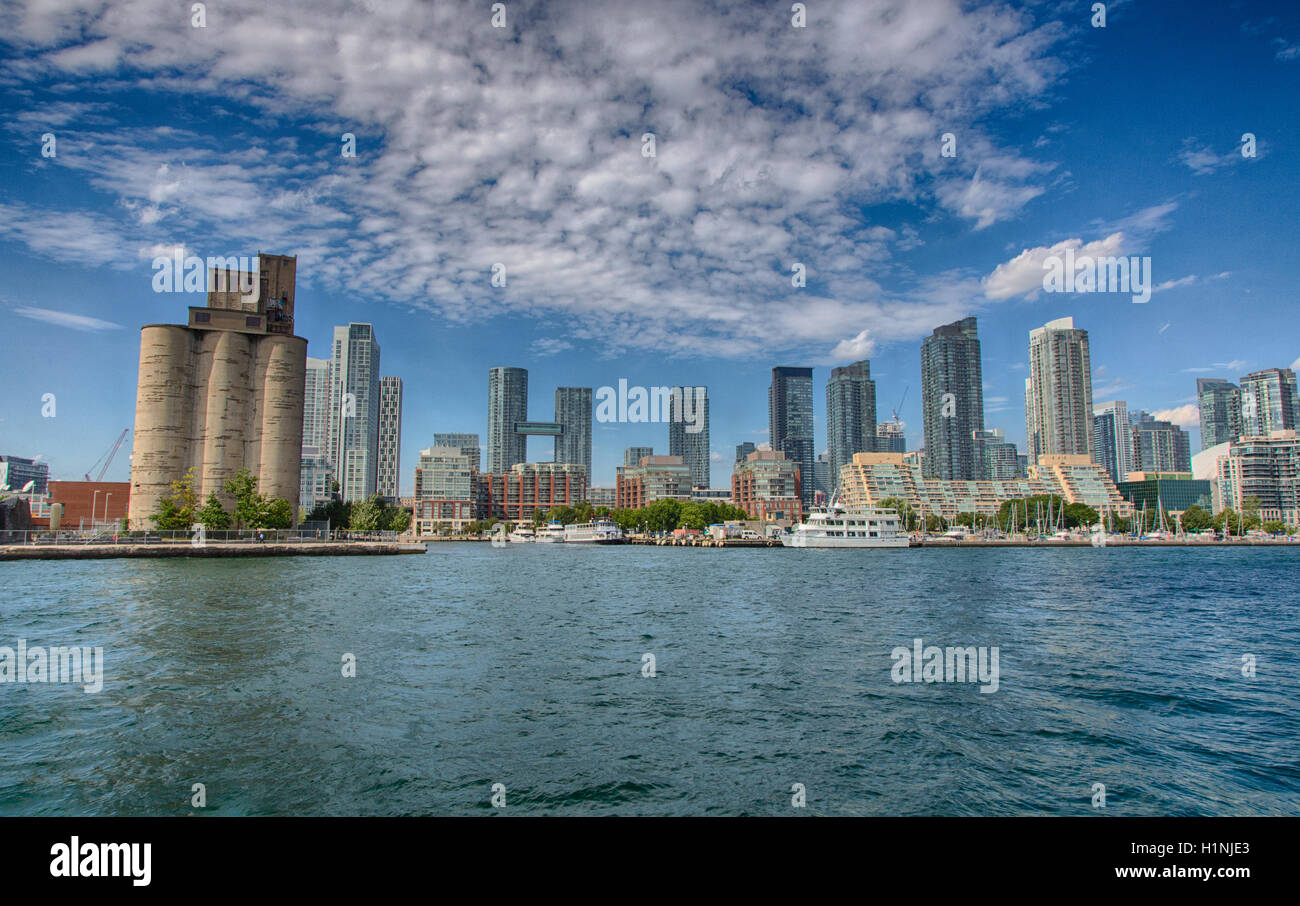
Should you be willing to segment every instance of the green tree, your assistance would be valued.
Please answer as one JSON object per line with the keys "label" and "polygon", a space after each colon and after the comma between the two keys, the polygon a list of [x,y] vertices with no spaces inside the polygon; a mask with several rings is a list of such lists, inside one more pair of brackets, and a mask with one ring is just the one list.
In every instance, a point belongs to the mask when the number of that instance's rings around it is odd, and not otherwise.
{"label": "green tree", "polygon": [[288,529],[293,527],[293,519],[292,506],[289,501],[283,498],[275,498],[265,502],[262,508],[256,524],[251,526],[257,528]]}
{"label": "green tree", "polygon": [[387,525],[388,530],[400,533],[404,532],[410,527],[412,512],[404,508],[395,508],[390,513]]}
{"label": "green tree", "polygon": [[1262,528],[1265,532],[1276,535],[1286,531],[1286,526],[1281,520],[1269,520],[1262,523]]}
{"label": "green tree", "polygon": [[902,525],[905,531],[914,531],[918,522],[918,517],[908,501],[898,497],[886,497],[879,501],[878,508],[894,510],[899,514]]}
{"label": "green tree", "polygon": [[198,506],[198,496],[195,487],[195,468],[191,467],[183,477],[172,482],[169,495],[161,500],[158,512],[150,517],[159,530],[183,530],[188,531],[196,520],[196,513]]}
{"label": "green tree", "polygon": [[1211,527],[1214,521],[1211,515],[1198,505],[1192,504],[1181,514],[1181,522],[1184,530],[1188,532],[1198,532],[1203,531]]}
{"label": "green tree", "polygon": [[194,521],[202,524],[209,530],[215,531],[228,529],[231,524],[231,516],[223,508],[214,491],[210,493],[204,505],[195,514]]}
{"label": "green tree", "polygon": [[372,532],[380,529],[383,512],[383,504],[377,494],[365,500],[353,503],[349,528],[354,531],[365,532]]}
{"label": "green tree", "polygon": [[266,504],[265,498],[257,492],[257,479],[246,467],[224,483],[224,491],[235,500],[234,520],[236,530],[258,526],[261,522]]}

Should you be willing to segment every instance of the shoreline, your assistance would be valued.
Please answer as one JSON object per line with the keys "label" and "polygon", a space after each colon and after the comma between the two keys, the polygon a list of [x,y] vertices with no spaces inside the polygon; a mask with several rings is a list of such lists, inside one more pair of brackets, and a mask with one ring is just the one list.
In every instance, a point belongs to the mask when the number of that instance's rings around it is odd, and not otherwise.
{"label": "shoreline", "polygon": [[340,556],[422,554],[428,550],[423,542],[380,542],[358,541],[308,542],[213,542],[200,546],[184,542],[156,542],[148,544],[122,544],[0,545],[0,561],[19,560],[65,560],[143,558],[208,558],[302,556]]}

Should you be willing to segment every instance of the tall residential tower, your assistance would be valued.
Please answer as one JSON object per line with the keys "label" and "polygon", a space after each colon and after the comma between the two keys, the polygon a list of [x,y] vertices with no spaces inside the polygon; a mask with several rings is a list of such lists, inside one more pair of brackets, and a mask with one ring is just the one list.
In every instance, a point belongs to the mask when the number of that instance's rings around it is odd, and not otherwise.
{"label": "tall residential tower", "polygon": [[1043,454],[1091,455],[1093,413],[1090,351],[1087,331],[1073,327],[1073,318],[1056,319],[1030,332],[1029,351],[1029,377],[1025,380],[1026,449],[1031,465]]}
{"label": "tall residential tower", "polygon": [[922,342],[921,352],[922,400],[926,457],[924,471],[925,476],[949,480],[973,480],[979,478],[974,445],[976,433],[984,430],[981,354],[975,317],[970,317],[938,328]]}
{"label": "tall residential tower", "polygon": [[827,414],[827,450],[829,457],[829,469],[824,489],[829,496],[838,486],[841,468],[852,461],[852,454],[859,452],[874,452],[877,447],[876,394],[875,382],[870,378],[870,361],[862,360],[849,365],[833,368],[826,386]]}
{"label": "tall residential tower", "polygon": [[813,368],[779,366],[773,368],[769,394],[769,434],[772,450],[785,453],[785,457],[799,468],[801,501],[805,512],[812,507],[815,488],[814,420],[812,378]]}

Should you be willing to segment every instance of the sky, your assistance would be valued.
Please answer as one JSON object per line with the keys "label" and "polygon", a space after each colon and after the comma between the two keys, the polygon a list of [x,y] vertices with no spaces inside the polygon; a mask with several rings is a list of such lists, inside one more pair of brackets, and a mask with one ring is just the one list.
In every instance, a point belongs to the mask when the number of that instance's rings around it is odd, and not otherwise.
{"label": "sky", "polygon": [[[804,27],[795,27],[790,3],[506,2],[500,28],[489,3],[350,0],[208,3],[200,16],[191,3],[48,1],[0,5],[0,337],[0,453],[42,457],[54,478],[79,479],[133,421],[141,325],[182,322],[201,295],[153,292],[153,258],[181,246],[190,255],[298,255],[296,332],[325,358],[334,324],[372,322],[381,348],[381,373],[404,379],[401,492],[411,494],[417,453],[439,432],[486,432],[488,369],[502,364],[529,369],[529,418],[550,420],[556,386],[709,386],[713,487],[728,487],[736,443],[768,440],[767,390],[773,365],[813,366],[817,450],[826,449],[824,384],[833,366],[870,358],[881,422],[899,405],[910,450],[922,446],[919,341],[935,327],[974,314],[982,343],[985,421],[1023,447],[1028,331],[1063,316],[1090,332],[1095,403],[1118,399],[1184,424],[1199,450],[1194,379],[1300,365],[1296,289],[1300,123],[1300,4],[1281,0],[1109,2],[1101,28],[1092,2],[957,3],[944,0],[808,0]],[[1045,292],[1043,261],[1066,250],[1150,258],[1153,293],[1145,304],[1122,292]],[[628,445],[668,452],[666,424],[594,424],[592,485],[610,486]],[[105,479],[129,479],[129,439]],[[550,460],[550,441],[530,438],[530,460]]]}

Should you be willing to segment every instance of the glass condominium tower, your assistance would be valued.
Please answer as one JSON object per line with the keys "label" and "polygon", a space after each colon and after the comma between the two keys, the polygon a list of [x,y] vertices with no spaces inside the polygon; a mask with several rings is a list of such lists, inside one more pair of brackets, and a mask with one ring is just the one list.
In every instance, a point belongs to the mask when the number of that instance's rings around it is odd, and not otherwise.
{"label": "glass condominium tower", "polygon": [[1197,391],[1202,450],[1233,440],[1242,435],[1241,404],[1240,388],[1228,380],[1197,378]]}
{"label": "glass condominium tower", "polygon": [[510,367],[493,367],[489,374],[489,403],[486,471],[490,474],[503,474],[512,466],[527,461],[526,436],[515,432],[516,423],[527,422],[528,373],[525,369]]}
{"label": "glass condominium tower", "polygon": [[330,373],[330,410],[328,422],[328,453],[344,502],[363,500],[377,493],[378,454],[380,401],[380,348],[375,339],[372,325],[367,323],[350,323],[334,328],[333,351]]}
{"label": "glass condominium tower", "polygon": [[867,359],[833,369],[826,386],[827,414],[827,448],[829,459],[825,491],[829,494],[839,486],[841,468],[851,461],[853,454],[859,452],[873,452],[877,449],[876,393],[875,383],[870,376],[870,364]]}
{"label": "glass condominium tower", "polygon": [[1052,321],[1030,332],[1029,351],[1029,376],[1025,381],[1025,398],[1027,454],[1031,465],[1042,454],[1065,454],[1090,455],[1093,433],[1093,410],[1089,340],[1087,331],[1073,327],[1073,318],[1066,317]]}
{"label": "glass condominium tower", "polygon": [[932,335],[924,339],[921,350],[922,400],[925,445],[924,476],[946,480],[975,480],[980,478],[975,447],[975,435],[984,430],[981,353],[975,317],[970,317],[935,329]]}
{"label": "glass condominium tower", "polygon": [[682,457],[684,463],[690,470],[692,487],[710,487],[709,405],[706,386],[678,386],[670,389],[669,455]]}
{"label": "glass condominium tower", "polygon": [[377,493],[395,504],[398,500],[400,489],[400,455],[401,437],[402,381],[399,377],[386,376],[380,378],[380,408],[378,442]]}
{"label": "glass condominium tower", "polygon": [[780,366],[773,368],[769,394],[769,434],[773,450],[781,452],[800,469],[800,486],[802,506],[805,512],[813,505],[815,488],[814,419],[813,407],[812,368]]}
{"label": "glass condominium tower", "polygon": [[1247,436],[1267,436],[1277,430],[1300,428],[1300,398],[1297,394],[1296,374],[1290,369],[1271,368],[1246,374],[1241,380],[1241,411],[1242,433]]}
{"label": "glass condominium tower", "polygon": [[562,426],[563,433],[554,439],[554,462],[583,465],[590,482],[592,451],[592,434],[593,388],[575,387],[558,387],[555,392],[555,422]]}

